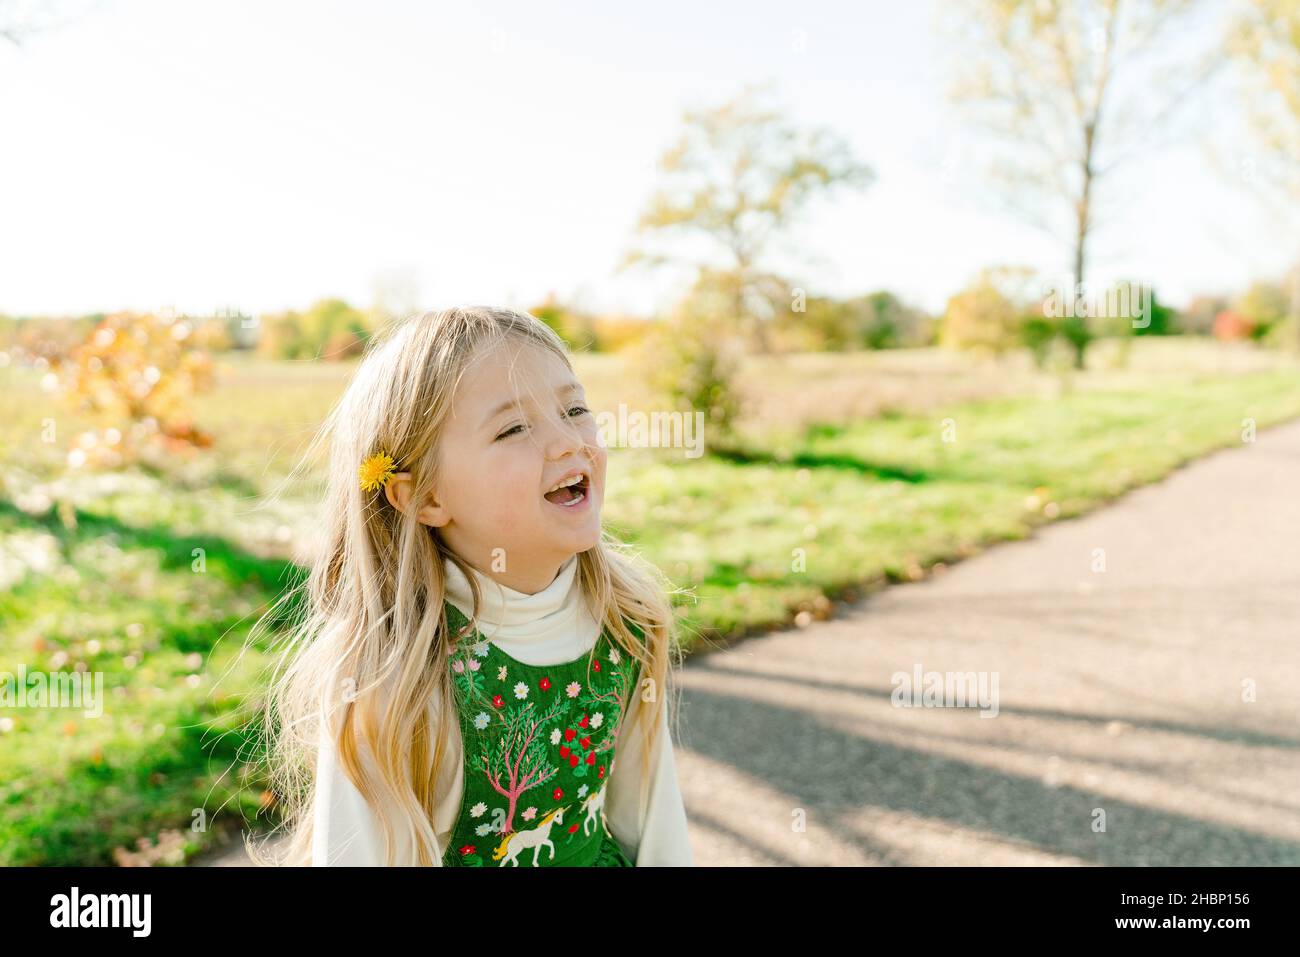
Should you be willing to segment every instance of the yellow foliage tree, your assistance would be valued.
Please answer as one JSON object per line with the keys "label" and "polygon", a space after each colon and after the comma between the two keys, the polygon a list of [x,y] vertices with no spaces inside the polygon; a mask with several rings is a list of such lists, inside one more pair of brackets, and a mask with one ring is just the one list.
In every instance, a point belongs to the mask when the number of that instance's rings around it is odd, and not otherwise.
{"label": "yellow foliage tree", "polygon": [[948,302],[939,341],[944,347],[987,351],[999,356],[1017,343],[1018,311],[1014,303],[984,275],[974,285],[952,297]]}
{"label": "yellow foliage tree", "polygon": [[213,370],[209,353],[193,345],[193,330],[188,320],[125,312],[107,316],[94,327],[88,338],[52,363],[61,392],[78,411],[89,412],[104,422],[99,432],[82,434],[69,459],[73,463],[115,464],[135,457],[147,445],[160,443],[167,452],[210,446],[212,437],[195,426],[189,407],[191,396],[212,386]]}

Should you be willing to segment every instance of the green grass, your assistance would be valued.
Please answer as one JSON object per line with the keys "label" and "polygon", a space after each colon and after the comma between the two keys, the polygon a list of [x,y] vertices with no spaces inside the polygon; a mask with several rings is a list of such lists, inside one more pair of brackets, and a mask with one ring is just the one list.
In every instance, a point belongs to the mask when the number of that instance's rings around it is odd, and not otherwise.
{"label": "green grass", "polygon": [[[177,538],[164,528],[126,526],[114,519],[79,511],[73,530],[52,514],[37,519],[0,502],[0,533],[34,548],[39,541],[58,565],[45,574],[29,576],[0,595],[0,667],[12,687],[20,664],[30,673],[82,670],[104,675],[102,715],[69,708],[8,708],[13,725],[0,738],[0,866],[113,864],[113,848],[135,849],[136,838],[169,830],[181,832],[188,852],[206,846],[215,830],[254,817],[261,805],[261,784],[247,773],[252,734],[235,710],[255,688],[265,649],[255,644],[240,655],[251,622],[295,570],[282,560],[258,559],[214,538]],[[206,568],[194,571],[194,548],[203,548]],[[193,831],[196,822],[210,831]]]}
{"label": "green grass", "polygon": [[[298,571],[287,559],[312,525],[309,499],[291,497],[266,510],[253,508],[337,394],[348,370],[304,366],[273,370],[287,391],[276,401],[264,401],[263,366],[249,362],[223,391],[205,400],[219,449],[165,474],[62,475],[59,448],[37,441],[42,417],[58,414],[62,437],[73,434],[75,420],[46,406],[32,379],[12,369],[0,395],[0,472],[11,494],[0,502],[0,672],[84,670],[105,673],[106,712],[96,719],[68,709],[0,709],[0,864],[106,864],[141,837],[179,830],[187,854],[212,845],[216,830],[244,824],[262,812],[264,784],[251,769],[252,745],[235,709],[256,705],[266,647],[239,654],[253,622]],[[1172,370],[1081,380],[1078,390],[1047,399],[1040,378],[1001,384],[991,397],[893,409],[883,417],[750,423],[746,447],[692,460],[670,450],[612,450],[605,522],[698,599],[678,607],[686,632],[699,647],[786,622],[801,611],[825,616],[836,598],[851,597],[889,581],[915,580],[934,564],[967,556],[994,542],[1023,537],[1043,522],[1080,513],[1218,447],[1240,446],[1244,418],[1265,426],[1300,416],[1300,376],[1293,366],[1227,375]],[[23,498],[40,488],[67,505],[50,510]],[[190,830],[197,809],[205,814],[207,831]],[[193,570],[195,548],[204,549],[205,571]],[[955,441],[944,441],[945,419],[955,428]],[[611,384],[618,370],[601,368]]]}
{"label": "green grass", "polygon": [[[1049,400],[1021,396],[967,403],[924,416],[898,416],[847,425],[817,427],[773,440],[728,460],[660,461],[617,473],[608,494],[607,519],[677,581],[693,586],[700,602],[685,609],[687,624],[708,637],[733,637],[784,622],[801,609],[819,615],[829,598],[854,595],[884,582],[912,579],[934,563],[967,556],[996,541],[1019,539],[1050,518],[1074,516],[1132,488],[1159,479],[1187,461],[1219,447],[1242,446],[1243,419],[1253,419],[1259,429],[1300,415],[1300,375],[1284,371],[1227,379],[1193,379],[1142,390],[1076,393]],[[796,548],[804,551],[805,570],[791,570]],[[955,430],[955,441],[942,441],[947,418]]]}

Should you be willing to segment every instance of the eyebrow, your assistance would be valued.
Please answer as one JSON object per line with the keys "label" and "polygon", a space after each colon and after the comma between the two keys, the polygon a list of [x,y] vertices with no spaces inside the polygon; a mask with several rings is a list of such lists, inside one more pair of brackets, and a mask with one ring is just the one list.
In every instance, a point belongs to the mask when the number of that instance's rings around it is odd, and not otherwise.
{"label": "eyebrow", "polygon": [[[505,401],[489,413],[482,422],[483,426],[489,425],[501,414],[520,403],[517,397]],[[581,391],[582,387],[575,379],[558,387],[554,392],[558,396],[574,392]]]}

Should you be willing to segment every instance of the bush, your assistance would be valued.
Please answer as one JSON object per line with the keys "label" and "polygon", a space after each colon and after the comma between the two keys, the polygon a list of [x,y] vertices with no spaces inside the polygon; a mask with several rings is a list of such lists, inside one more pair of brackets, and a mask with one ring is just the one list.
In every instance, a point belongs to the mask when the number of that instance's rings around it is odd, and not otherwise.
{"label": "bush", "polygon": [[1027,314],[1020,319],[1020,335],[1022,343],[1029,349],[1037,368],[1042,369],[1046,367],[1052,344],[1057,337],[1059,329],[1056,322],[1041,315]]}
{"label": "bush", "polygon": [[136,456],[147,445],[164,444],[169,451],[211,445],[211,437],[194,426],[188,405],[193,394],[211,387],[214,379],[210,355],[192,344],[193,329],[187,321],[145,314],[119,313],[104,317],[85,341],[52,363],[62,395],[79,411],[89,412],[103,421],[102,433],[84,433],[70,455],[70,462],[115,465]]}
{"label": "bush", "polygon": [[987,277],[982,277],[971,287],[949,299],[944,317],[940,337],[940,344],[947,348],[987,351],[999,356],[1020,341],[1018,325],[1018,310],[1011,300],[996,288]]}
{"label": "bush", "polygon": [[732,299],[723,291],[703,281],[681,302],[670,316],[639,344],[636,361],[651,388],[674,410],[704,411],[706,424],[725,442],[734,438],[734,425],[741,409],[736,382],[743,351],[743,338],[728,310]]}
{"label": "bush", "polygon": [[302,313],[292,311],[264,317],[257,349],[258,354],[270,358],[295,359],[343,359],[360,354],[373,331],[371,318],[342,299],[323,299]]}

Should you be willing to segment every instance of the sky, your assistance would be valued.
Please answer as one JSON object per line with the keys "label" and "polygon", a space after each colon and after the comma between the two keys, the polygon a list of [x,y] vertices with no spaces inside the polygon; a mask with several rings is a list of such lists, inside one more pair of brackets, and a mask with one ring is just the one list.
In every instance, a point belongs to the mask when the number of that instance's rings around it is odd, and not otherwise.
{"label": "sky", "polygon": [[[678,292],[679,275],[616,271],[656,181],[656,160],[677,138],[684,109],[720,104],[749,83],[770,83],[776,100],[797,123],[835,129],[877,175],[868,190],[829,197],[806,210],[781,264],[813,294],[850,295],[886,288],[934,311],[986,266],[1024,264],[1057,276],[1069,265],[1067,246],[996,207],[976,163],[982,137],[944,97],[949,66],[957,56],[936,31],[939,3],[657,3],[651,7],[588,2],[562,4],[274,3],[71,0],[58,8],[61,21],[17,46],[0,42],[0,314],[62,314],[123,309],[271,313],[335,295],[366,306],[379,288],[404,289],[419,308],[492,302],[528,308],[550,293],[592,310],[646,314],[665,307]],[[1231,101],[1207,102],[1190,129],[1217,143],[1219,163],[1193,141],[1141,155],[1113,184],[1117,217],[1093,243],[1096,282],[1122,276],[1152,282],[1163,300],[1178,306],[1197,293],[1238,291],[1255,278],[1273,278],[1300,256],[1296,222],[1237,173],[1250,154]]]}

